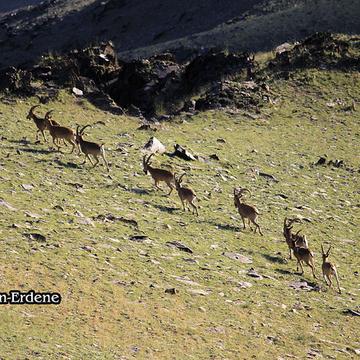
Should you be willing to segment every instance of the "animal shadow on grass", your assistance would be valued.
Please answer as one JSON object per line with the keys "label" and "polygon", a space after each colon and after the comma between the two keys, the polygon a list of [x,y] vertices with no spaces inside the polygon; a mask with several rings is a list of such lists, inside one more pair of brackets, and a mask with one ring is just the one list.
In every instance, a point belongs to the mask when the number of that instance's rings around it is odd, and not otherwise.
{"label": "animal shadow on grass", "polygon": [[77,169],[83,169],[83,166],[81,166],[75,163],[71,162],[64,162],[60,160],[57,159],[53,161],[55,162],[55,163],[63,167]]}
{"label": "animal shadow on grass", "polygon": [[206,220],[205,221],[201,221],[203,222],[211,225],[216,227],[217,229],[221,230],[225,230],[235,232],[240,232],[243,230],[239,227],[228,224],[223,224],[212,221]]}
{"label": "animal shadow on grass", "polygon": [[281,269],[277,268],[276,270],[275,268],[275,271],[281,274],[286,275],[293,275],[294,273],[295,272],[284,269]]}
{"label": "animal shadow on grass", "polygon": [[223,224],[215,223],[214,225],[220,230],[226,230],[236,232],[241,232],[242,229],[239,227],[228,224]]}
{"label": "animal shadow on grass", "polygon": [[27,152],[37,154],[50,154],[54,152],[51,150],[42,149],[30,148],[20,148],[19,150],[23,152]]}
{"label": "animal shadow on grass", "polygon": [[133,193],[139,195],[148,195],[151,193],[148,190],[140,188],[134,187],[132,187],[130,188],[122,184],[119,183],[115,185],[125,191]]}
{"label": "animal shadow on grass", "polygon": [[175,207],[170,207],[162,205],[154,205],[155,208],[163,212],[172,213],[173,213],[178,210],[180,209]]}
{"label": "animal shadow on grass", "polygon": [[142,195],[148,195],[151,193],[148,190],[140,188],[129,188],[126,190],[135,194]]}
{"label": "animal shadow on grass", "polygon": [[280,256],[275,256],[267,254],[262,254],[263,257],[267,260],[274,263],[282,264],[286,264],[288,262]]}

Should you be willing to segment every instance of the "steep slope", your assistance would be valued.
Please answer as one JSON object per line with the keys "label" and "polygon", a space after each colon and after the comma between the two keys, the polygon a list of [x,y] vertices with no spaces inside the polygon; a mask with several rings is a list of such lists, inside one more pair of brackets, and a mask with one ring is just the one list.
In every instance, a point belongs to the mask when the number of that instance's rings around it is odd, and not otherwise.
{"label": "steep slope", "polygon": [[3,14],[13,11],[15,11],[26,6],[34,5],[39,3],[42,1],[40,0],[4,0],[0,2],[0,16]]}
{"label": "steep slope", "polygon": [[141,56],[148,56],[160,51],[171,49],[183,57],[204,48],[216,47],[256,51],[267,50],[284,41],[301,38],[315,31],[328,31],[344,33],[360,33],[359,15],[360,5],[356,0],[346,0],[342,1],[330,0],[309,1],[305,0],[277,0],[237,1],[199,0],[193,1],[133,0],[109,1],[91,0],[47,0],[36,6],[22,10],[12,16],[2,17],[0,24],[0,49],[2,53],[0,67],[11,65],[25,64],[48,51],[60,51],[75,47],[81,47],[89,43],[100,40],[113,40],[122,57],[131,58]]}
{"label": "steep slope", "polygon": [[[90,164],[80,165],[84,155],[55,152],[49,143],[35,144],[35,125],[25,118],[30,106],[38,103],[37,97],[0,105],[1,118],[0,177],[0,271],[1,293],[12,289],[61,292],[61,305],[1,305],[0,340],[0,358],[93,359],[291,359],[320,358],[355,359],[360,350],[358,317],[350,315],[348,310],[359,311],[359,202],[359,186],[360,148],[360,113],[351,109],[351,99],[360,99],[360,79],[357,73],[311,70],[294,72],[291,81],[277,80],[270,85],[274,101],[256,118],[250,118],[246,112],[235,115],[211,111],[189,118],[185,116],[157,126],[157,130],[138,130],[139,120],[102,112],[83,99],[62,91],[59,99],[36,110],[40,114],[55,108],[54,119],[65,125],[92,124],[86,139],[104,143],[111,168],[110,174],[101,166],[90,170]],[[178,142],[205,160],[190,163],[163,155],[152,158],[154,165],[181,173],[187,172],[184,183],[194,189],[200,198],[199,218],[183,211],[176,192],[167,197],[161,190],[155,190],[151,178],[143,173],[139,148],[154,134],[171,150],[173,143]],[[288,260],[288,249],[281,232],[284,216],[297,216],[304,219],[295,229],[302,228],[315,255],[317,279],[313,279],[307,266],[303,276],[296,271],[296,260]],[[248,187],[254,195],[246,201],[257,206],[264,237],[245,229],[233,204],[232,194],[234,186]],[[321,279],[321,243],[333,246],[330,260],[338,266],[342,295],[328,288]],[[344,160],[345,167],[312,165],[326,152],[328,159]],[[168,241],[179,241],[192,249],[192,254],[167,245]],[[262,172],[275,176],[279,182],[260,176]],[[29,234],[45,235],[43,240]],[[164,292],[175,287],[175,294]]]}

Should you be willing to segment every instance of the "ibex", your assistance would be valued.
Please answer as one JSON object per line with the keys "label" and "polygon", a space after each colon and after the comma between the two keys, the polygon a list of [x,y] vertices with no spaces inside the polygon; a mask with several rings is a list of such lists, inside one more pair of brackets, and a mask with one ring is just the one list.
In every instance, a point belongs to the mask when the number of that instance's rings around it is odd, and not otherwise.
{"label": "ibex", "polygon": [[251,192],[247,189],[243,188],[234,188],[234,205],[238,210],[243,222],[244,229],[246,229],[245,220],[246,219],[248,219],[250,228],[252,231],[250,224],[250,220],[255,226],[254,232],[256,233],[256,229],[259,229],[259,232],[262,236],[263,234],[259,225],[256,221],[256,219],[259,214],[259,213],[256,207],[241,202],[241,198],[246,191],[250,193],[251,196]]}
{"label": "ibex", "polygon": [[197,197],[193,190],[181,186],[182,179],[185,174],[184,172],[178,179],[177,179],[174,173],[174,178],[176,189],[183,206],[183,210],[185,211],[185,204],[186,202],[192,206],[193,210],[193,215],[195,211],[198,217],[198,209],[196,205],[195,206],[194,201]]}
{"label": "ibex", "polygon": [[[87,141],[83,139],[84,131],[87,127],[91,127],[91,125],[86,125],[79,131],[80,126],[77,126],[76,133],[76,141],[79,146],[81,150],[85,155],[85,158],[83,163],[81,164],[86,164],[86,159],[89,159],[90,163],[95,167],[99,162],[98,156],[101,156],[105,164],[108,171],[109,171],[109,167],[107,162],[105,156],[104,144],[99,145],[99,144],[92,142]],[[88,155],[92,155],[95,159],[96,160],[95,165],[92,161],[90,156]]]}
{"label": "ibex", "polygon": [[146,154],[143,158],[143,169],[145,174],[151,173],[150,174],[153,179],[154,179],[155,185],[156,188],[162,190],[158,185],[158,183],[162,181],[165,182],[170,189],[170,192],[167,194],[170,195],[173,190],[174,186],[173,184],[175,183],[174,176],[170,171],[162,169],[156,168],[151,167],[150,159],[154,154],[153,152],[146,160]]}
{"label": "ibex", "polygon": [[[297,260],[297,272],[299,269],[299,264],[302,272],[301,273],[302,276],[304,274],[304,270],[302,264],[302,262],[304,262],[312,269],[312,273],[315,279],[316,277],[315,272],[315,268],[313,258],[313,254],[310,250],[309,248],[306,248],[298,246],[298,242],[305,243],[307,244],[307,240],[305,235],[298,235],[297,234],[298,238],[296,241],[293,239],[293,249],[294,255]],[[301,241],[299,238],[302,238]]]}
{"label": "ibex", "polygon": [[72,149],[70,153],[74,151],[76,144],[75,140],[75,135],[74,131],[70,128],[62,126],[56,125],[54,125],[54,121],[52,120],[51,119],[51,114],[54,110],[51,110],[46,113],[45,117],[47,129],[49,130],[50,134],[52,137],[54,145],[58,148],[58,151],[60,151],[60,145],[55,141],[62,139],[72,145]]}
{"label": "ibex", "polygon": [[324,279],[327,285],[331,288],[332,286],[331,276],[334,276],[337,282],[338,290],[339,294],[341,291],[339,283],[337,271],[335,265],[325,260],[329,257],[329,254],[331,249],[331,245],[326,253],[324,252],[323,245],[321,245],[323,263],[322,264],[322,271]]}
{"label": "ibex", "polygon": [[296,243],[298,247],[308,248],[308,243],[307,245],[306,237],[304,237],[300,235],[299,234],[301,230],[300,230],[295,234],[294,235],[291,231],[293,227],[292,224],[295,222],[300,222],[300,220],[298,219],[288,219],[285,217],[284,221],[283,230],[283,234],[285,238],[287,244],[289,248],[289,259],[292,259],[292,251],[294,248]]}
{"label": "ibex", "polygon": [[[40,131],[46,143],[47,141],[44,131],[47,130],[47,122],[45,118],[42,118],[35,114],[34,112],[35,108],[39,107],[41,105],[35,105],[31,107],[27,116],[27,119],[32,120],[33,120],[38,129],[36,133],[36,141],[38,141],[38,136]],[[59,124],[55,122],[57,121],[51,120],[52,121],[54,125],[59,125]]]}

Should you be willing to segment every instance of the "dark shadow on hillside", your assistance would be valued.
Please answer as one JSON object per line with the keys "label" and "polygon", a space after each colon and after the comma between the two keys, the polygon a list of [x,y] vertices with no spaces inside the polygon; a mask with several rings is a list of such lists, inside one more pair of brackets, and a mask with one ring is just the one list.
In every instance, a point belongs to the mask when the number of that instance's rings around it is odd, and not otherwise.
{"label": "dark shadow on hillside", "polygon": [[254,6],[262,2],[262,0],[245,0],[241,1],[225,0],[220,1],[216,0],[202,1],[185,0],[181,1],[169,0],[165,3],[161,0],[109,0],[105,2],[102,0],[84,2],[58,1],[54,2],[44,1],[31,8],[25,8],[9,16],[2,19],[2,23],[6,23],[6,27],[0,29],[0,38],[4,38],[0,46],[0,50],[4,55],[1,60],[0,68],[4,66],[15,66],[33,61],[49,50],[49,43],[53,52],[74,48],[82,47],[94,41],[107,41],[111,39],[117,47],[124,51],[178,39],[209,30],[231,19],[242,20],[244,12],[254,12]]}
{"label": "dark shadow on hillside", "polygon": [[243,229],[239,227],[229,224],[224,224],[220,223],[210,220],[204,220],[206,221],[200,220],[199,222],[205,223],[215,227],[220,230],[224,230],[234,232],[242,232]]}
{"label": "dark shadow on hillside", "polygon": [[[58,159],[54,159],[56,160],[53,160],[56,164],[66,168],[79,169],[83,169],[83,166],[77,164],[72,162],[64,162]],[[91,169],[90,167],[89,170]]]}
{"label": "dark shadow on hillside", "polygon": [[227,224],[223,224],[215,223],[214,225],[220,230],[224,230],[236,232],[241,232],[242,229],[239,227]]}
{"label": "dark shadow on hillside", "polygon": [[133,193],[139,195],[150,195],[150,191],[149,190],[136,187],[130,187],[130,188],[122,184],[118,183],[117,186],[125,191]]}
{"label": "dark shadow on hillside", "polygon": [[37,154],[50,154],[54,152],[53,150],[40,149],[32,148],[19,148],[19,150],[23,152],[27,152]]}
{"label": "dark shadow on hillside", "polygon": [[120,115],[125,115],[125,111],[119,106],[117,106],[113,100],[109,97],[109,95],[99,92],[94,92],[86,95],[86,99],[93,105],[102,111],[110,113],[110,114],[119,116]]}
{"label": "dark shadow on hillside", "polygon": [[163,212],[170,213],[170,214],[174,213],[174,212],[179,210],[181,208],[170,207],[162,205],[155,205],[157,204],[153,205],[155,208]]}
{"label": "dark shadow on hillside", "polygon": [[[29,140],[23,139],[16,140],[18,139],[15,140],[11,139],[12,140],[6,140],[10,143],[12,143],[26,146],[27,145],[31,144],[33,143]],[[35,142],[33,144],[35,145],[39,143]]]}
{"label": "dark shadow on hillside", "polygon": [[277,268],[276,270],[275,268],[275,271],[281,274],[286,275],[293,275],[294,273],[294,271],[287,270],[285,269],[281,269]]}
{"label": "dark shadow on hillside", "polygon": [[284,258],[280,256],[276,256],[265,254],[261,254],[265,259],[271,262],[281,264],[287,264],[287,262]]}

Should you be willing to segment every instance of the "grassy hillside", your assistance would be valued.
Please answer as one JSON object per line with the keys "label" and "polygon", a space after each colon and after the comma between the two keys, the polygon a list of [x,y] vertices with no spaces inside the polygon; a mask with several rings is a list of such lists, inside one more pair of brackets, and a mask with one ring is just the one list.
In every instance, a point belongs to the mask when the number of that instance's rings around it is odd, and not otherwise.
{"label": "grassy hillside", "polygon": [[[14,104],[1,102],[0,197],[9,207],[0,204],[0,274],[1,292],[13,289],[60,292],[63,298],[60,306],[0,306],[0,358],[9,359],[131,359],[239,359],[260,358],[282,359],[319,357],[342,359],[355,358],[360,348],[358,319],[342,313],[347,309],[356,309],[359,305],[359,222],[360,114],[346,108],[360,98],[360,79],[358,73],[321,72],[312,70],[298,73],[288,82],[280,80],[271,84],[273,102],[256,120],[243,113],[235,114],[209,112],[159,125],[157,132],[137,130],[139,123],[135,118],[120,117],[101,112],[85,101],[63,92],[59,101],[49,104],[55,111],[54,118],[65,125],[97,123],[88,133],[88,138],[105,143],[111,168],[109,175],[102,166],[91,170],[89,165],[79,165],[83,157],[52,151],[49,144],[34,144],[36,126],[25,119],[28,109],[37,99],[19,100]],[[200,217],[182,212],[177,194],[166,197],[161,191],[155,191],[150,178],[142,172],[140,147],[154,134],[170,149],[176,141],[207,160],[189,163],[159,155],[153,161],[155,165],[187,173],[184,182],[193,188],[200,198]],[[308,267],[302,277],[296,272],[296,260],[287,261],[288,251],[282,235],[283,217],[296,215],[307,218],[301,226],[315,254],[317,280],[313,280]],[[259,207],[263,237],[243,229],[232,199],[233,186],[245,186],[254,193],[247,201]],[[333,244],[330,260],[337,264],[342,288],[341,295],[327,288],[322,280],[320,246]],[[326,152],[328,159],[340,159],[358,172],[327,166],[314,168],[313,163]],[[194,250],[191,254],[167,246],[166,241],[180,241]],[[109,214],[138,222],[138,226],[122,221],[103,221],[98,215]],[[296,290],[288,285],[303,280],[320,291]],[[223,253],[240,253],[253,262],[244,263],[228,257]],[[27,238],[28,233],[39,233],[46,236],[46,242],[38,242]],[[257,175],[259,171],[271,174],[280,181],[274,182]],[[147,235],[143,243],[130,240],[132,235]],[[252,278],[247,273],[252,267],[263,278]],[[220,157],[219,162],[208,158],[214,152]],[[164,293],[167,288],[176,288],[177,294]]]}

